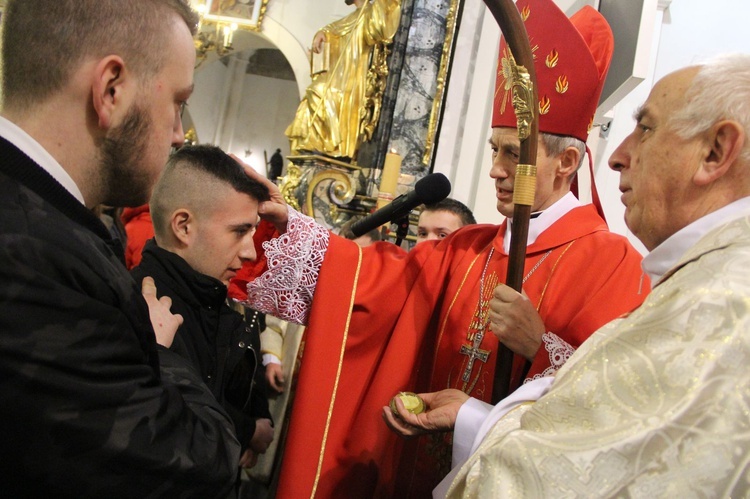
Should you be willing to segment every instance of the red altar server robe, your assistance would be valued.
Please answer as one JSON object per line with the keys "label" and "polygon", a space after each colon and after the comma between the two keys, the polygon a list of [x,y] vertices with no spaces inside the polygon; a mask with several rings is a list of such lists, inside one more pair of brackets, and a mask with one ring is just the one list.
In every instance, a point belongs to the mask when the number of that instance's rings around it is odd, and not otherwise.
{"label": "red altar server robe", "polygon": [[[507,227],[479,225],[466,226],[439,243],[425,242],[407,253],[391,244],[381,243],[362,249],[352,242],[332,235],[320,272],[309,318],[304,351],[282,465],[278,497],[414,497],[429,492],[446,471],[439,466],[450,458],[450,443],[429,437],[405,441],[390,431],[381,419],[381,410],[398,391],[432,391],[450,387],[460,388],[469,357],[460,353],[478,306],[481,275],[485,273],[485,300],[496,284],[505,281],[507,257],[502,245]],[[591,205],[572,209],[528,246],[524,290],[538,309],[547,329],[575,348],[603,324],[639,306],[650,287],[640,268],[641,257],[624,237],[612,234]],[[470,376],[470,395],[487,401],[491,395],[497,340],[488,330],[479,348],[491,352],[485,362],[475,361]],[[550,367],[551,353],[542,345],[527,375],[532,377]],[[513,373],[520,377],[524,362],[518,358]],[[494,254],[487,264],[491,247]]]}

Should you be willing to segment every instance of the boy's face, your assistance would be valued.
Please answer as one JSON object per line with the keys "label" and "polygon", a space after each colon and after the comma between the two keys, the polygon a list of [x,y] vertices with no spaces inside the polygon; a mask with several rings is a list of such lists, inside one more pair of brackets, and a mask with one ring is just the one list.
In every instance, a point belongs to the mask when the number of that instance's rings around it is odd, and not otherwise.
{"label": "boy's face", "polygon": [[256,257],[253,237],[258,221],[258,202],[246,194],[237,192],[229,186],[223,195],[214,203],[210,212],[197,214],[190,243],[183,256],[189,265],[196,271],[222,281],[226,286],[246,260],[254,261]]}
{"label": "boy's face", "polygon": [[443,239],[462,226],[461,220],[459,216],[449,211],[444,211],[423,211],[420,215],[418,223],[417,236],[417,243],[429,240]]}

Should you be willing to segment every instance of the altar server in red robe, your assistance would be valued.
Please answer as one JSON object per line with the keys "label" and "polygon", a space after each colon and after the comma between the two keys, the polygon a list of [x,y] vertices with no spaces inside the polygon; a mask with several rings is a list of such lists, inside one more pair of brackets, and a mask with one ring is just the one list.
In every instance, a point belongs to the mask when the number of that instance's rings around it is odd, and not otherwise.
{"label": "altar server in red robe", "polygon": [[[400,390],[424,392],[456,387],[481,400],[490,401],[498,340],[487,328],[488,304],[494,290],[505,281],[509,247],[510,224],[465,226],[442,240],[420,243],[408,254],[390,243],[377,243],[365,249],[332,234],[309,218],[287,208],[279,194],[259,209],[262,216],[274,223],[282,236],[265,243],[269,270],[248,285],[248,301],[253,308],[309,325],[280,482],[281,497],[427,496],[450,468],[451,438],[428,436],[406,442],[389,431],[381,419],[381,408]],[[528,298],[511,303],[505,330],[497,333],[514,353],[513,383],[553,374],[588,336],[604,324],[640,305],[650,287],[640,268],[641,255],[623,237],[611,233],[593,205],[582,205],[571,192],[571,182],[586,156],[586,142],[612,54],[614,40],[605,19],[588,6],[568,19],[551,0],[519,0],[517,5],[525,21],[535,56],[540,112],[537,187],[529,233],[523,288]],[[501,43],[492,125],[493,177],[499,212],[509,218],[513,213],[512,194],[519,147],[509,87],[507,46]]]}

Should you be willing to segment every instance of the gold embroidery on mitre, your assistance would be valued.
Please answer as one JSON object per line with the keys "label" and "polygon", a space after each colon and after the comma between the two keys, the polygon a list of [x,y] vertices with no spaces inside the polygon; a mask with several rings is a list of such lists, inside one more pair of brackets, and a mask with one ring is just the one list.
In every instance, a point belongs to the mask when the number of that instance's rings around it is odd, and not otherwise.
{"label": "gold embroidery on mitre", "polygon": [[[516,63],[512,53],[505,47],[501,58],[497,68],[497,81],[494,98],[496,99],[502,88],[503,94],[503,99],[500,105],[500,114],[505,114],[505,104],[510,100],[509,96],[510,92],[513,87],[513,69]],[[532,58],[536,60],[536,54],[533,53],[540,47],[535,44],[531,49]]]}
{"label": "gold embroidery on mitre", "polygon": [[554,48],[547,56],[545,60],[545,63],[548,68],[552,68],[556,67],[559,61],[559,54]]}
{"label": "gold embroidery on mitre", "polygon": [[[499,93],[502,88],[503,95],[500,107],[500,115],[505,114],[506,104],[510,99],[510,95],[513,85],[513,69],[516,64],[513,56],[506,45],[503,51],[498,67],[495,93],[492,99],[497,99]],[[535,52],[539,49],[538,45],[531,46],[532,58],[536,61],[536,56]]]}
{"label": "gold embroidery on mitre", "polygon": [[561,94],[563,94],[568,91],[569,85],[567,77],[567,76],[563,75],[559,76],[556,82],[555,87],[557,92]]}
{"label": "gold embroidery on mitre", "polygon": [[530,6],[527,5],[520,11],[522,19],[524,22],[529,18],[531,11]]}
{"label": "gold embroidery on mitre", "polygon": [[500,63],[497,72],[498,82],[494,98],[496,98],[502,87],[503,92],[503,96],[500,108],[500,114],[504,114],[506,105],[510,91],[512,87],[512,71],[511,56],[506,48],[504,48]]}
{"label": "gold embroidery on mitre", "polygon": [[550,99],[546,96],[544,96],[540,98],[539,107],[539,111],[540,115],[544,115],[548,113],[550,109]]}

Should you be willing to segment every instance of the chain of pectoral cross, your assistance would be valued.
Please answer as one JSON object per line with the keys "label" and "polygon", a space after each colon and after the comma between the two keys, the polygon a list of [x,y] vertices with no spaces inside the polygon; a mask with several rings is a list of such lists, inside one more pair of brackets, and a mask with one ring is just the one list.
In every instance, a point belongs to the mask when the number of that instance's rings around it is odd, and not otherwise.
{"label": "chain of pectoral cross", "polygon": [[[475,361],[478,360],[485,364],[489,357],[490,351],[480,349],[481,344],[486,330],[489,323],[488,317],[489,313],[489,297],[485,297],[485,290],[486,274],[492,257],[494,252],[494,247],[492,247],[487,258],[480,280],[479,303],[469,328],[469,340],[471,340],[471,344],[461,346],[459,354],[468,356],[468,360],[466,368],[462,376],[462,380],[465,386],[469,382]],[[522,283],[525,283],[529,277],[533,274],[546,258],[551,254],[552,250],[548,250],[524,277]]]}

